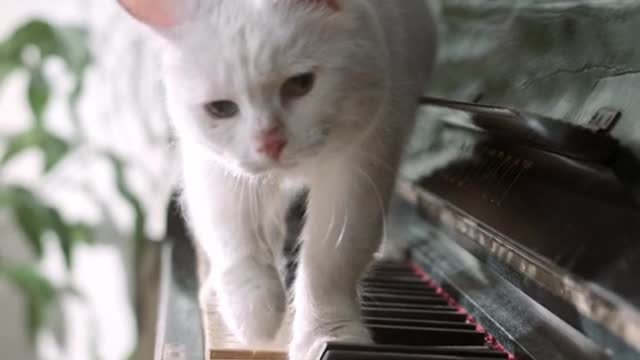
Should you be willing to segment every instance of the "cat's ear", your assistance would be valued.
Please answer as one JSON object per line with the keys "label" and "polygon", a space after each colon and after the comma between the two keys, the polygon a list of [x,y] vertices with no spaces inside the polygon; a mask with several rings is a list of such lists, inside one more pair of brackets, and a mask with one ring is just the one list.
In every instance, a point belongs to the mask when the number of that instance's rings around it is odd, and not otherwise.
{"label": "cat's ear", "polygon": [[157,30],[163,31],[168,30],[177,26],[188,20],[193,14],[195,10],[197,0],[117,0],[120,5],[132,16],[141,22]]}

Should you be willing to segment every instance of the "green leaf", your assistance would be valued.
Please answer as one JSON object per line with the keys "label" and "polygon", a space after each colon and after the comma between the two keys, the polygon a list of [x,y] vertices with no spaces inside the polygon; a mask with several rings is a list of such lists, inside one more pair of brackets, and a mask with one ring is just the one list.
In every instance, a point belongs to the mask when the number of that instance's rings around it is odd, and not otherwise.
{"label": "green leaf", "polygon": [[72,265],[72,251],[74,246],[79,243],[91,243],[93,234],[91,230],[88,226],[81,224],[69,224],[65,223],[60,214],[55,210],[48,207],[50,224],[51,229],[57,236],[61,250],[62,250],[67,268],[71,269]]}
{"label": "green leaf", "polygon": [[4,165],[17,155],[31,147],[37,146],[38,142],[38,134],[33,131],[29,131],[9,138],[6,151],[0,161],[0,165]]}
{"label": "green leaf", "polygon": [[88,66],[92,63],[93,59],[89,47],[89,34],[86,28],[82,27],[68,26],[66,27],[60,27],[56,28],[56,34],[61,50],[59,55],[62,56],[69,70],[78,77],[80,77]]}
{"label": "green leaf", "polygon": [[2,263],[4,264],[0,264],[0,273],[8,277],[11,282],[22,290],[28,295],[49,301],[49,302],[55,300],[56,292],[52,284],[35,269],[28,265],[11,265]]}
{"label": "green leaf", "polygon": [[89,35],[86,28],[74,27],[62,27],[57,29],[57,35],[64,49],[62,55],[68,70],[75,76],[75,83],[72,91],[68,98],[68,104],[72,120],[77,130],[82,134],[83,132],[76,108],[79,99],[84,87],[84,77],[86,70],[93,61],[89,46]]}
{"label": "green leaf", "polygon": [[[41,68],[50,57],[57,57],[61,59],[73,77],[75,84],[72,92],[67,99],[73,122],[82,135],[81,125],[75,109],[81,92],[83,88],[84,77],[87,69],[94,60],[89,45],[89,32],[86,27],[76,26],[58,26],[39,19],[36,19],[25,23],[16,29],[10,36],[0,43],[0,81],[10,73],[21,68],[25,68],[32,72],[28,90],[28,98],[36,123],[40,125],[50,94],[49,87],[42,73]],[[54,154],[48,161],[50,167],[56,162]]]}
{"label": "green leaf", "polygon": [[70,226],[70,235],[73,242],[75,244],[81,243],[92,244],[94,243],[94,235],[92,230],[89,226],[82,224],[74,224]]}
{"label": "green leaf", "polygon": [[81,95],[84,88],[84,78],[85,77],[81,76],[77,78],[73,89],[67,100],[67,103],[72,123],[75,127],[76,131],[79,133],[80,137],[84,136],[85,132],[78,113],[77,105],[79,101]]}
{"label": "green leaf", "polygon": [[141,263],[140,259],[145,241],[146,241],[145,228],[146,218],[143,206],[131,190],[130,192],[125,179],[125,164],[115,154],[106,154],[110,161],[114,169],[117,188],[119,192],[131,207],[134,212],[134,230],[133,234],[134,244],[134,250],[135,264],[139,264]]}
{"label": "green leaf", "polygon": [[0,85],[6,77],[11,73],[21,67],[20,63],[11,62],[7,60],[2,59],[2,51],[0,48]]}
{"label": "green leaf", "polygon": [[14,219],[36,255],[41,256],[43,248],[42,245],[42,237],[47,227],[47,211],[34,195],[24,188],[18,187],[6,187],[0,190],[0,207],[8,208],[12,210]]}
{"label": "green leaf", "polygon": [[11,58],[8,53],[7,45],[3,43],[0,43],[0,84],[7,75],[14,71],[18,69],[22,66],[21,62]]}
{"label": "green leaf", "polygon": [[16,29],[13,34],[0,44],[0,63],[23,64],[23,52],[30,47],[36,48],[39,52],[40,59],[55,56],[61,57],[70,71],[75,75],[80,75],[93,60],[89,46],[89,33],[86,27],[70,26],[56,26],[39,19],[28,22]]}
{"label": "green leaf", "polygon": [[56,166],[67,154],[69,152],[70,146],[63,140],[50,134],[46,135],[48,136],[43,137],[42,142],[40,146],[45,156],[45,166],[44,171],[48,172]]}
{"label": "green leaf", "polygon": [[91,228],[83,224],[70,224],[66,223],[60,213],[55,209],[45,204],[28,190],[18,187],[8,187],[0,190],[0,207],[9,208],[13,210],[14,218],[24,236],[26,237],[35,253],[40,257],[43,251],[42,240],[44,234],[49,231],[55,234],[58,241],[66,263],[67,267],[71,269],[72,263],[72,254],[73,246],[78,243],[91,243],[93,240],[93,234]]}
{"label": "green leaf", "polygon": [[22,63],[22,55],[24,50],[29,46],[34,46],[39,50],[41,58],[47,57],[56,54],[60,52],[59,42],[56,36],[55,31],[51,25],[41,20],[32,20],[17,28],[14,32],[4,43],[4,57],[10,61],[15,62]]}
{"label": "green leaf", "polygon": [[46,215],[44,211],[36,205],[24,203],[16,205],[13,210],[14,214],[14,218],[24,236],[29,240],[32,249],[38,257],[42,257],[43,251],[42,238],[46,230]]}
{"label": "green leaf", "polygon": [[49,208],[48,213],[49,224],[52,231],[56,234],[61,250],[63,254],[66,266],[70,269],[72,266],[72,251],[73,243],[72,232],[69,225],[66,224],[59,213],[53,209]]}
{"label": "green leaf", "polygon": [[70,145],[64,140],[40,128],[36,128],[9,138],[7,148],[4,154],[0,160],[0,165],[4,165],[22,152],[30,148],[36,148],[42,151],[45,158],[44,172],[47,172],[54,168],[68,153],[70,149]]}
{"label": "green leaf", "polygon": [[80,135],[82,136],[84,132],[76,108],[84,87],[84,81],[86,69],[94,61],[88,46],[89,40],[88,31],[84,28],[68,27],[59,29],[59,37],[67,50],[64,52],[65,62],[69,70],[75,77],[75,83],[72,91],[68,98],[68,105],[72,121]]}
{"label": "green leaf", "polygon": [[16,265],[0,264],[0,276],[4,277],[14,286],[21,291],[27,305],[27,321],[30,340],[33,342],[38,332],[42,327],[46,320],[50,306],[58,300],[58,292],[52,284],[34,268],[30,266],[20,265]]}
{"label": "green leaf", "polygon": [[42,68],[38,67],[32,70],[30,81],[28,87],[28,101],[36,123],[41,123],[42,121],[44,112],[50,96],[50,90],[49,85],[42,72]]}

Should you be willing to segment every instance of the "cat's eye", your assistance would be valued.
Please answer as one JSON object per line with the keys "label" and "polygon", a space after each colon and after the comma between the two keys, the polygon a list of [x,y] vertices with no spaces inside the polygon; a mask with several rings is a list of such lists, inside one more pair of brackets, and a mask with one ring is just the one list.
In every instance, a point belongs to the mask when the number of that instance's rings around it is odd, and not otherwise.
{"label": "cat's eye", "polygon": [[315,81],[315,75],[312,73],[303,73],[290,78],[284,83],[282,87],[281,94],[284,99],[288,99],[297,98],[307,95],[313,88]]}
{"label": "cat's eye", "polygon": [[219,119],[226,119],[231,118],[239,113],[239,107],[235,102],[227,100],[222,100],[220,101],[214,101],[206,104],[205,107],[206,111],[212,116]]}

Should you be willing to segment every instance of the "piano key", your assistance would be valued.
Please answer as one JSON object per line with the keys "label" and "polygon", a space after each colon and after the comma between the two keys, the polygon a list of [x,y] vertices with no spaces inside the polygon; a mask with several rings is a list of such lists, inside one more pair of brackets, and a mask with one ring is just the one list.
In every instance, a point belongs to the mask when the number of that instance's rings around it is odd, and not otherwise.
{"label": "piano key", "polygon": [[436,289],[425,286],[421,287],[409,288],[401,289],[390,287],[386,287],[383,285],[364,285],[360,287],[361,292],[365,293],[369,292],[376,293],[382,292],[390,294],[401,295],[430,296],[434,296],[439,297],[442,296],[438,294]]}
{"label": "piano key", "polygon": [[376,263],[372,265],[369,267],[369,271],[381,270],[396,271],[394,270],[403,271],[409,269],[409,270],[413,270],[411,266],[411,265],[405,263],[401,263],[395,262],[397,263],[392,263],[384,264]]}
{"label": "piano key", "polygon": [[412,319],[382,318],[366,317],[362,319],[366,325],[379,325],[402,326],[406,326],[427,327],[431,328],[454,329],[476,330],[476,325],[462,322],[444,321],[422,320]]}
{"label": "piano key", "polygon": [[403,280],[407,279],[408,280],[425,283],[421,278],[417,276],[413,273],[404,273],[394,272],[392,273],[386,272],[382,273],[369,273],[364,275],[361,280],[366,281],[372,280],[373,281],[377,280],[384,281],[395,280],[393,279]]}
{"label": "piano key", "polygon": [[435,296],[426,296],[404,295],[387,294],[379,292],[375,293],[365,291],[365,292],[362,296],[362,300],[365,301],[375,303],[385,303],[408,304],[431,305],[448,305],[448,302],[444,298]]}
{"label": "piano key", "polygon": [[373,270],[367,272],[362,276],[366,278],[371,278],[389,276],[398,276],[413,277],[420,278],[416,272],[410,269],[402,270],[396,269],[398,270]]}
{"label": "piano key", "polygon": [[380,307],[392,309],[404,309],[418,311],[456,311],[458,310],[447,305],[439,305],[417,304],[388,303],[386,303],[364,301],[360,303],[364,307],[373,308]]}
{"label": "piano key", "polygon": [[413,345],[425,346],[434,345],[481,345],[485,344],[485,334],[474,330],[444,329],[433,328],[388,326],[382,325],[371,325],[369,328],[375,343],[382,344]]}
{"label": "piano key", "polygon": [[341,351],[359,353],[369,352],[382,353],[405,354],[445,355],[463,357],[463,359],[474,359],[472,358],[495,360],[507,360],[509,355],[501,351],[495,350],[485,346],[410,346],[374,344],[370,345],[341,343],[335,342],[330,342],[325,345],[324,356],[320,359],[326,360],[326,351]]}
{"label": "piano key", "polygon": [[389,288],[398,289],[416,289],[429,288],[429,285],[419,278],[403,277],[404,278],[388,279],[363,279],[360,283],[364,286],[372,286]]}
{"label": "piano key", "polygon": [[363,306],[362,309],[363,316],[368,317],[396,318],[405,319],[434,320],[432,321],[454,321],[465,322],[467,318],[466,315],[454,310],[424,310],[400,308],[393,308],[373,306]]}
{"label": "piano key", "polygon": [[411,267],[409,264],[402,262],[392,261],[386,262],[382,262],[378,261],[371,265],[369,269],[392,269],[390,270],[398,269],[402,270],[403,269],[411,269]]}
{"label": "piano key", "polygon": [[374,278],[378,277],[401,276],[417,276],[417,274],[411,269],[397,269],[395,270],[376,270],[370,271],[365,274],[365,277]]}
{"label": "piano key", "polygon": [[361,352],[337,351],[329,350],[322,359],[325,360],[486,360],[486,358],[459,356],[419,354],[404,354],[390,353],[368,352],[365,351]]}
{"label": "piano key", "polygon": [[388,274],[388,273],[383,276],[375,276],[365,275],[362,279],[363,282],[406,282],[420,283],[426,286],[429,286],[421,278],[414,274]]}
{"label": "piano key", "polygon": [[[486,345],[484,333],[476,331],[476,326],[467,322],[467,317],[456,309],[448,305],[448,301],[434,288],[424,281],[406,264],[389,263],[381,267],[375,265],[361,283],[360,289],[363,319],[377,345],[363,345],[343,344],[324,355],[323,360],[344,360],[351,359],[374,360],[409,359],[455,360],[488,359],[503,360],[507,359],[504,353],[489,349]],[[286,353],[282,351],[268,352],[232,351],[220,349],[217,353],[212,353],[212,359],[286,359]]]}

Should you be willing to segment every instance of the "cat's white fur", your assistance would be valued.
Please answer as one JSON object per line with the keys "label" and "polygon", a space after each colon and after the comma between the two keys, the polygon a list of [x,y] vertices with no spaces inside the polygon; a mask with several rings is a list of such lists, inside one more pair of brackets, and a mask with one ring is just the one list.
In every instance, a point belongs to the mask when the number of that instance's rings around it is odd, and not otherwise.
{"label": "cat's white fur", "polygon": [[[168,107],[178,138],[183,167],[184,197],[187,213],[194,233],[210,260],[211,274],[204,291],[216,291],[225,321],[239,338],[249,343],[269,341],[281,326],[286,307],[285,290],[277,269],[284,238],[284,215],[290,199],[284,183],[309,187],[309,201],[294,301],[295,310],[290,351],[291,360],[314,360],[326,340],[368,342],[369,336],[360,320],[356,285],[379,246],[384,232],[384,217],[405,142],[414,125],[416,106],[434,61],[435,29],[424,0],[165,0],[158,3],[148,0],[119,0],[132,14],[152,26],[165,40],[163,64]],[[259,129],[279,124],[288,142],[277,162],[257,151],[255,136]],[[290,76],[311,71],[317,76],[311,93],[286,105],[281,102],[281,85]],[[224,99],[234,100],[240,105],[240,114],[233,119],[215,120],[203,109],[206,102]]]}

